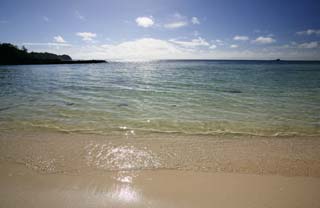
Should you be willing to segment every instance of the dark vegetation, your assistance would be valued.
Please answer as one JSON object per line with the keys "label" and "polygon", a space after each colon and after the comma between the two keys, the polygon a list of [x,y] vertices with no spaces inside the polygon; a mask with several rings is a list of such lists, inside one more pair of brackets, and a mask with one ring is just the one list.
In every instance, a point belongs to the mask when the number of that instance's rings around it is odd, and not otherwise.
{"label": "dark vegetation", "polygon": [[31,52],[29,53],[27,49],[23,46],[21,49],[16,46],[9,43],[0,43],[0,65],[8,65],[31,64],[70,64],[93,63],[102,63],[107,61],[101,60],[78,60],[74,61],[69,55],[58,55],[51,53],[44,52],[44,53],[35,52]]}

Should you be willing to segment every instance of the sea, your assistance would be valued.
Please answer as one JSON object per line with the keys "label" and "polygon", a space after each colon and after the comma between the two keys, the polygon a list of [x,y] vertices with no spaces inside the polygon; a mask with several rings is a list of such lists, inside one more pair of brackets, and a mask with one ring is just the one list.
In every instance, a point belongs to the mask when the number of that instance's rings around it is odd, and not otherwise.
{"label": "sea", "polygon": [[132,62],[113,62],[97,64],[49,65],[26,65],[0,66],[0,131],[8,131],[12,132],[27,131],[56,132],[113,136],[129,138],[143,136],[150,134],[201,135],[214,135],[227,136],[240,135],[277,137],[288,136],[303,136],[320,137],[320,62],[290,61],[243,61],[211,60],[160,60],[158,61]]}

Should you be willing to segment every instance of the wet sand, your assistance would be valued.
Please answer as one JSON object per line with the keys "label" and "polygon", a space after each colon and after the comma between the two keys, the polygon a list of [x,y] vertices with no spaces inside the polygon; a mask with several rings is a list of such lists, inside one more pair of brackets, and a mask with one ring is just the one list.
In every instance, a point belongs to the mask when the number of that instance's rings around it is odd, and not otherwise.
{"label": "wet sand", "polygon": [[79,134],[66,134],[35,132],[23,133],[1,132],[0,139],[0,207],[223,207],[282,207],[320,207],[320,143],[319,138],[280,137],[275,138],[239,137],[223,137],[176,135],[148,135],[131,138],[121,138]]}
{"label": "wet sand", "polygon": [[14,207],[75,207],[79,208],[84,207],[167,207],[236,207],[240,208],[257,207],[291,208],[298,207],[316,208],[320,206],[319,194],[320,190],[320,178],[302,177],[288,177],[269,175],[235,174],[225,173],[209,173],[189,171],[164,170],[150,171],[108,172],[83,175],[39,174],[27,169],[21,165],[10,165],[2,163],[0,181],[0,205],[7,208]]}

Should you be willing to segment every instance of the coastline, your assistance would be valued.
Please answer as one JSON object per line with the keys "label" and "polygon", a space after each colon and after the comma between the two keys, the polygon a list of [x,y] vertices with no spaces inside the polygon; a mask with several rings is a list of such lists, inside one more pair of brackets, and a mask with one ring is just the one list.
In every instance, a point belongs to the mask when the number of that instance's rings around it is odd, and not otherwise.
{"label": "coastline", "polygon": [[17,46],[10,43],[0,43],[0,66],[3,65],[34,65],[57,64],[79,64],[102,63],[106,63],[106,61],[104,60],[72,60],[72,58],[68,55],[64,54],[62,55],[58,55],[53,53],[43,52],[28,52],[28,51],[23,45],[22,49]]}
{"label": "coastline", "polygon": [[56,65],[63,64],[89,64],[104,63],[108,63],[107,61],[103,60],[80,60],[62,61],[46,61],[48,60],[41,62],[19,63],[4,64],[0,64],[0,66],[11,65],[47,65],[52,64]]}

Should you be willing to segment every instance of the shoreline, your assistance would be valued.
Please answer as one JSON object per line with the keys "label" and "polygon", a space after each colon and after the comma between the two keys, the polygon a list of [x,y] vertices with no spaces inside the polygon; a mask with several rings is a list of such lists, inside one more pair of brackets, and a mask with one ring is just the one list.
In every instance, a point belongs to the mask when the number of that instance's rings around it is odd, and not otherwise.
{"label": "shoreline", "polygon": [[33,132],[22,131],[18,132],[0,132],[0,162],[9,162],[23,164],[27,167],[40,173],[50,174],[59,173],[71,174],[75,173],[84,174],[92,170],[107,171],[156,170],[178,170],[217,173],[233,173],[267,175],[320,177],[320,140],[316,137],[284,137],[276,138],[270,137],[214,136],[192,136],[169,134],[156,134],[125,136],[106,136],[86,134],[47,132]]}
{"label": "shoreline", "polygon": [[40,62],[24,63],[20,63],[4,64],[0,64],[0,66],[8,66],[15,65],[13,66],[20,65],[51,65],[68,64],[87,64],[104,63],[108,63],[107,61],[103,60],[73,60],[71,61],[50,61]]}

